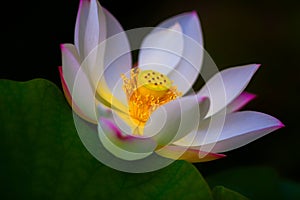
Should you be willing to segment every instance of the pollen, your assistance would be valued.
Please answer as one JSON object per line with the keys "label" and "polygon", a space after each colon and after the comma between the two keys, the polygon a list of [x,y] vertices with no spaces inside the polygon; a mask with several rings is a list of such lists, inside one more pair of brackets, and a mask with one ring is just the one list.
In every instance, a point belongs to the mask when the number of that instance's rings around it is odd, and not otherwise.
{"label": "pollen", "polygon": [[[159,107],[175,99],[182,95],[177,90],[176,86],[173,86],[172,81],[165,75],[155,71],[151,70],[141,70],[136,67],[130,70],[130,78],[128,78],[124,75],[122,75],[123,83],[123,89],[127,97],[128,104],[129,110],[129,114],[134,124],[135,124],[139,127],[143,127],[149,118],[152,112],[153,112]],[[142,132],[137,134],[142,135]]]}

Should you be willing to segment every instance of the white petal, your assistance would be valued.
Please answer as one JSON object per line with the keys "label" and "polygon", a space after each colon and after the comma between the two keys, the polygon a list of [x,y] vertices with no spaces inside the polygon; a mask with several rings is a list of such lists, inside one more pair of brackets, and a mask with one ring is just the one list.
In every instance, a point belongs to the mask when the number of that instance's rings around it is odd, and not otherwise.
{"label": "white petal", "polygon": [[77,72],[72,92],[70,90],[72,98],[74,102],[86,116],[95,121],[97,121],[96,112],[96,104],[98,103],[95,98],[95,92],[92,88],[90,84],[90,82],[85,73],[83,68],[80,68]]}
{"label": "white petal", "polygon": [[197,130],[198,125],[201,118],[201,112],[207,110],[203,105],[209,106],[207,97],[200,100],[197,99],[196,96],[188,96],[173,101],[165,105],[158,108],[150,117],[145,127],[144,132],[145,136],[151,136],[161,145],[165,145],[177,140],[183,137],[187,134],[194,130]]}
{"label": "white petal", "polygon": [[63,44],[62,46],[61,44],[62,60],[62,65],[63,75],[68,87],[69,91],[72,92],[75,79],[78,69],[79,71],[80,65],[80,59],[77,51],[74,45],[70,44]]}
{"label": "white petal", "polygon": [[111,121],[104,118],[100,118],[98,128],[98,133],[99,137],[105,148],[117,157],[126,160],[135,160],[144,158],[152,154],[156,147],[156,143],[152,139],[148,138],[140,138],[132,136],[124,135],[122,133]]}
{"label": "white petal", "polygon": [[184,94],[189,90],[196,80],[201,70],[202,63],[204,54],[204,47],[201,26],[198,16],[196,12],[191,12],[187,13],[184,13],[171,18],[160,24],[158,27],[162,27],[164,28],[168,27],[176,22],[180,24],[182,29],[183,36],[184,42],[184,50],[182,56],[182,58],[174,70],[169,73],[168,77],[175,82],[174,83],[178,88],[178,90]]}
{"label": "white petal", "polygon": [[181,58],[183,50],[183,38],[181,26],[179,23],[175,23],[168,27],[163,29],[161,28],[156,28],[143,40],[139,56],[139,67],[143,70],[154,70],[164,74],[168,74],[179,62]]}
{"label": "white petal", "polygon": [[256,64],[252,64],[243,66],[230,68],[222,71],[214,75],[197,94],[199,96],[209,96],[211,103],[210,109],[207,116],[210,116],[216,113],[222,109],[226,106],[239,95],[246,87],[252,77],[258,68],[260,66]]}
{"label": "white petal", "polygon": [[88,73],[92,83],[95,88],[99,87],[100,81],[102,85],[100,89],[104,87],[108,89],[106,90],[111,93],[113,92],[115,97],[120,100],[123,104],[127,104],[125,95],[122,89],[122,85],[121,74],[124,74],[130,70],[132,65],[131,60],[131,55],[130,46],[126,34],[123,29],[119,23],[108,11],[103,8],[104,13],[106,18],[107,30],[107,39],[101,43],[93,50],[82,64],[82,66]]}
{"label": "white petal", "polygon": [[[192,146],[201,146],[201,150],[207,150],[215,153],[228,151],[240,147],[249,143],[273,131],[283,127],[283,124],[277,119],[269,115],[262,113],[251,111],[245,111],[241,112],[238,112],[227,114],[225,120],[223,124],[223,116],[217,116],[214,118],[215,126],[210,126],[210,119],[207,119],[201,124],[197,134],[197,136],[193,142]],[[184,140],[176,142],[176,144],[185,146],[187,144]],[[185,139],[187,142],[187,138],[182,138]],[[219,123],[217,122],[222,121]]]}
{"label": "white petal", "polygon": [[122,83],[121,74],[125,74],[130,70],[132,66],[131,53],[129,42],[126,34],[121,26],[117,20],[105,9],[103,9],[106,16],[107,26],[107,40],[105,44],[104,69],[105,67],[104,76],[108,87],[113,93],[113,94],[117,99],[122,100],[123,103],[127,103],[126,102],[125,94],[122,89],[122,84],[116,84],[118,83]]}
{"label": "white petal", "polygon": [[95,47],[100,43],[105,40],[106,36],[106,25],[105,16],[101,7],[97,0],[82,0],[79,9],[75,29],[75,44],[79,51],[80,56],[83,61]]}
{"label": "white petal", "polygon": [[76,47],[78,51],[83,52],[83,44],[84,40],[83,40],[85,33],[87,21],[88,15],[89,14],[90,2],[87,0],[81,0],[80,3],[77,15],[76,23],[75,28],[74,42]]}

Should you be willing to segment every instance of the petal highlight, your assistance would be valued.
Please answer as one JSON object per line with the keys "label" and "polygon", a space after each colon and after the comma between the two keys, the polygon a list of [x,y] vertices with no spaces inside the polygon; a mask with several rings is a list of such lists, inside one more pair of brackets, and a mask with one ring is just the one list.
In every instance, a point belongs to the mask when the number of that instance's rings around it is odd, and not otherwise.
{"label": "petal highlight", "polygon": [[156,28],[149,34],[145,38],[142,43],[140,52],[139,57],[139,67],[143,70],[154,70],[159,72],[163,74],[167,74],[174,69],[179,62],[181,58],[183,52],[183,48],[184,44],[181,26],[179,23],[173,23],[170,27],[162,29],[163,28]]}
{"label": "petal highlight", "polygon": [[204,96],[209,97],[211,101],[211,105],[207,117],[208,117],[220,111],[236,98],[244,90],[254,74],[260,65],[253,64],[248,65],[226,69],[214,75],[197,94],[199,97]]}
{"label": "petal highlight", "polygon": [[81,60],[84,60],[95,47],[100,43],[105,40],[106,36],[106,23],[105,16],[101,7],[97,0],[81,0],[79,8],[75,28],[75,45],[78,49]]}
{"label": "petal highlight", "polygon": [[131,51],[129,43],[127,36],[119,22],[115,19],[113,15],[103,8],[104,13],[106,17],[107,25],[107,39],[105,43],[104,70],[104,77],[106,82],[109,89],[117,99],[126,104],[126,98],[122,88],[122,84],[117,83],[122,82],[121,77],[122,74],[125,74],[131,70],[132,64],[131,55]]}
{"label": "petal highlight", "polygon": [[[245,111],[241,112],[236,112],[226,115],[224,123],[221,123],[225,116],[215,116],[214,121],[210,121],[211,117],[207,119],[200,124],[198,132],[195,138],[189,138],[189,134],[181,140],[176,142],[177,145],[181,145],[185,146],[189,145],[201,147],[201,150],[215,153],[228,151],[242,146],[247,144],[263,136],[284,126],[279,120],[269,115],[262,113],[251,111]],[[210,122],[214,124],[213,126],[210,126]]]}
{"label": "petal highlight", "polygon": [[83,119],[91,123],[96,124],[97,124],[97,121],[95,121],[86,116],[80,109],[76,104],[76,103],[72,101],[72,97],[65,80],[63,75],[62,68],[62,67],[57,68],[59,69],[60,77],[62,85],[62,88],[67,101],[72,108],[75,113]]}

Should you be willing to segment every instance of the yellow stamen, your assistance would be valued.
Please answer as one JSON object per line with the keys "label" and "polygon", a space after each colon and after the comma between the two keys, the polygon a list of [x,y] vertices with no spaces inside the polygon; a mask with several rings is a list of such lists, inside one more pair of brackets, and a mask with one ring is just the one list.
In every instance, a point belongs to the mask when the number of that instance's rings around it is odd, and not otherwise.
{"label": "yellow stamen", "polygon": [[134,134],[141,135],[143,134],[142,131],[145,124],[149,118],[152,112],[156,110],[158,107],[175,99],[179,96],[181,96],[181,93],[177,91],[177,87],[173,86],[171,80],[166,76],[158,72],[152,70],[148,70],[140,71],[140,69],[136,67],[131,70],[130,74],[130,78],[128,78],[124,75],[122,75],[123,83],[123,89],[127,97],[129,109],[129,114],[134,124],[138,125],[134,131],[133,129]]}

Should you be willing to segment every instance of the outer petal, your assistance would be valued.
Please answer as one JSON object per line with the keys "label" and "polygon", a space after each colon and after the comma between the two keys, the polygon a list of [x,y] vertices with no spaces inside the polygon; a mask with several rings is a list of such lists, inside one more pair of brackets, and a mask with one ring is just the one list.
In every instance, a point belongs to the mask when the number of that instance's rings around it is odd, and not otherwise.
{"label": "outer petal", "polygon": [[153,153],[156,147],[156,143],[152,139],[148,138],[142,138],[126,135],[125,135],[109,120],[104,118],[100,118],[98,126],[98,131],[99,137],[105,148],[106,148],[114,155],[119,158],[126,160],[134,160],[141,159],[148,156]]}
{"label": "outer petal", "polygon": [[198,92],[197,96],[208,96],[211,101],[211,106],[207,116],[210,116],[216,113],[222,109],[235,99],[246,87],[252,77],[260,65],[256,64],[247,65],[243,66],[230,68],[222,71],[211,78],[202,89]]}
{"label": "outer petal", "polygon": [[[240,147],[249,143],[263,136],[284,126],[279,120],[269,115],[262,113],[251,111],[245,111],[241,112],[230,113],[226,116],[225,121],[221,130],[221,133],[218,131],[220,127],[214,126],[210,126],[210,119],[206,119],[200,126],[196,137],[191,146],[197,146],[201,147],[201,150],[207,150],[211,152],[223,152],[231,150]],[[188,144],[189,136],[187,136],[181,140],[176,142],[176,145],[182,145],[184,146]],[[223,119],[224,116],[216,116],[214,119],[215,125],[218,124],[218,121]]]}
{"label": "outer petal", "polygon": [[80,68],[77,73],[73,88],[73,90],[71,93],[73,101],[80,109],[85,115],[94,121],[97,121],[96,111],[96,107],[98,103],[97,99],[95,97],[95,90],[91,87],[90,82],[85,73],[83,68]]}
{"label": "outer petal", "polygon": [[159,73],[167,74],[175,68],[181,59],[183,52],[184,43],[183,38],[181,26],[179,23],[175,23],[166,29],[156,28],[143,40],[139,56],[139,67],[143,70],[153,70],[161,72]]}
{"label": "outer petal", "polygon": [[226,112],[229,113],[234,112],[239,110],[255,98],[256,98],[256,95],[251,93],[246,92],[242,92],[241,94],[230,103],[228,105],[226,109],[227,109]]}
{"label": "outer petal", "polygon": [[97,0],[81,0],[78,12],[75,29],[75,45],[79,52],[81,59],[84,60],[93,49],[101,42],[105,40],[106,36],[106,23],[104,14],[100,5]]}
{"label": "outer petal", "polygon": [[157,150],[156,153],[164,157],[176,160],[186,160],[186,161],[195,163],[196,162],[205,162],[214,160],[225,157],[225,155],[223,154],[217,154],[213,153],[203,152],[198,149],[194,148],[188,148],[181,146],[169,145],[171,146],[166,146],[161,149]]}
{"label": "outer petal", "polygon": [[[92,87],[90,78],[85,75],[87,70],[86,65],[80,66],[80,59],[77,51],[74,45],[70,44],[61,44],[62,58],[62,70],[61,75],[63,87],[68,88],[65,91],[66,96],[71,106],[73,103],[73,108],[76,113],[88,121],[93,123],[97,123],[97,119],[95,111],[95,106],[101,103],[95,98],[95,92]],[[123,111],[127,110],[125,106],[116,99],[111,93],[107,87],[105,81],[103,80],[101,85],[99,88],[104,99],[99,99],[108,107],[112,107]],[[115,107],[111,106],[112,101],[116,105]],[[76,91],[73,90],[75,84],[76,82]]]}
{"label": "outer petal", "polygon": [[94,94],[92,88],[88,79],[86,75],[80,67],[79,58],[76,50],[74,46],[70,44],[61,45],[62,55],[62,77],[66,84],[68,89],[67,96],[68,98],[68,91],[73,98],[69,97],[70,100],[73,100],[74,106],[72,106],[77,113],[82,116],[86,119],[91,122],[96,122],[95,108],[94,107],[98,101],[94,98]]}
{"label": "outer petal", "polygon": [[161,23],[158,27],[166,28],[171,26],[172,24],[179,23],[182,29],[184,42],[184,50],[182,56],[182,58],[174,70],[169,73],[168,77],[175,82],[173,83],[179,88],[177,89],[184,94],[189,90],[196,80],[201,70],[204,52],[203,45],[203,39],[201,27],[200,23],[199,18],[196,12],[190,12],[188,13],[184,13],[171,18]]}
{"label": "outer petal", "polygon": [[70,44],[63,44],[61,45],[62,59],[62,69],[64,76],[64,78],[69,89],[71,91],[73,90],[74,80],[75,82],[76,75],[80,67],[80,59],[77,51],[74,45]]}
{"label": "outer petal", "polygon": [[86,116],[82,110],[77,106],[75,102],[74,103],[72,99],[71,92],[69,90],[63,75],[62,68],[63,67],[59,67],[59,71],[62,85],[63,91],[67,100],[67,101],[72,108],[75,113],[83,119],[87,121],[92,123],[97,124],[97,121],[95,121]]}
{"label": "outer petal", "polygon": [[201,118],[201,112],[205,112],[206,108],[203,108],[203,105],[209,106],[208,98],[203,98],[199,100],[194,96],[188,96],[173,101],[165,105],[160,107],[151,115],[149,120],[145,127],[144,131],[144,135],[147,136],[154,135],[153,137],[158,143],[158,144],[163,146],[179,139],[183,137],[187,134],[197,129],[199,122]]}

